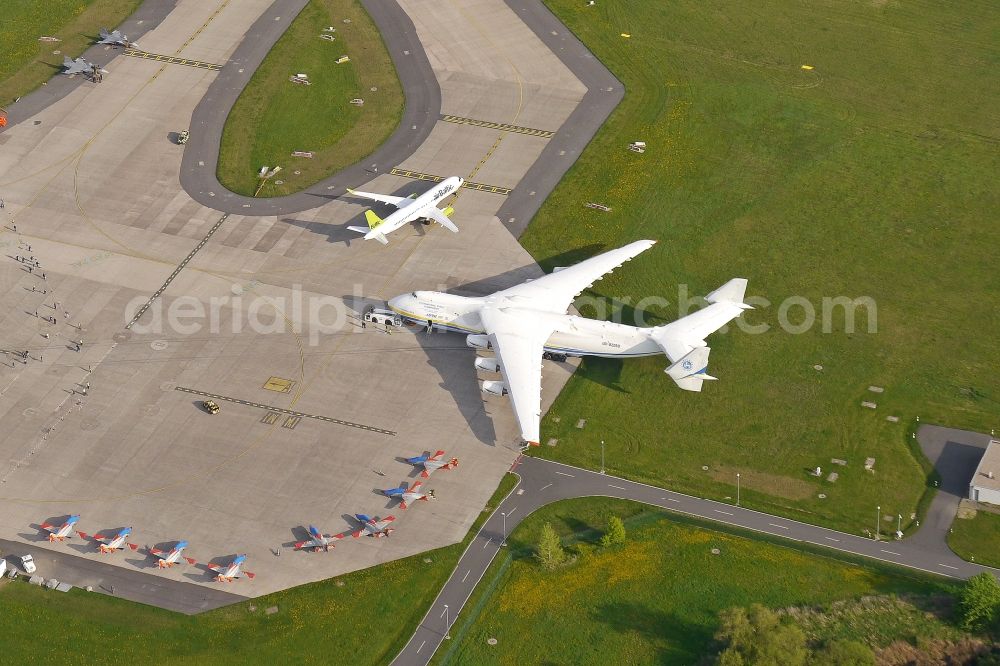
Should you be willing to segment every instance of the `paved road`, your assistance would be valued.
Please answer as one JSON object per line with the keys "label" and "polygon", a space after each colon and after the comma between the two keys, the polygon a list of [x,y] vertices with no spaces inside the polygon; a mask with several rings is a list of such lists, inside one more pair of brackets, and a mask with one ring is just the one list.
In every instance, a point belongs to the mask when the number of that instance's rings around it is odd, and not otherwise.
{"label": "paved road", "polygon": [[[81,76],[72,77],[56,75],[43,86],[8,106],[8,127],[12,127],[20,122],[31,118],[52,104],[63,98],[81,85],[98,85]],[[119,29],[133,41],[138,42],[142,36],[154,28],[175,8],[176,0],[146,0],[135,12],[119,26],[112,27]],[[80,56],[103,68],[123,52],[121,48],[110,48],[103,45],[93,45]]]}
{"label": "paved road", "polygon": [[514,467],[521,478],[516,488],[497,508],[472,541],[411,639],[393,662],[393,666],[426,665],[445,637],[445,604],[452,621],[457,616],[501,547],[504,525],[503,513],[507,513],[506,528],[508,534],[527,516],[543,505],[563,499],[590,496],[603,496],[634,500],[675,512],[711,521],[870,558],[935,574],[962,579],[990,569],[965,562],[945,548],[926,549],[923,544],[911,539],[900,541],[875,541],[723,503],[694,497],[586,470],[536,458],[524,458]]}
{"label": "paved road", "polygon": [[211,588],[149,575],[138,569],[133,570],[67,553],[43,549],[33,549],[20,542],[0,540],[0,552],[7,556],[9,566],[13,566],[20,555],[30,552],[36,560],[37,569],[36,574],[46,578],[53,577],[81,588],[92,586],[95,593],[109,594],[137,602],[152,605],[190,615],[243,601],[245,597]]}

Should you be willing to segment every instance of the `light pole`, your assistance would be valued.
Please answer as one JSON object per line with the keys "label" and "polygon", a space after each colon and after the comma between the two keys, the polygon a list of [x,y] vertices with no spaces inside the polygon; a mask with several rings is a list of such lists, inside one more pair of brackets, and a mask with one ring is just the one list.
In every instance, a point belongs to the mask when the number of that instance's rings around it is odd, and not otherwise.
{"label": "light pole", "polygon": [[445,640],[451,640],[450,633],[450,627],[449,608],[447,604],[444,604],[445,615],[446,631]]}
{"label": "light pole", "polygon": [[601,441],[601,469],[600,473],[605,475],[605,443],[603,439]]}
{"label": "light pole", "polygon": [[736,473],[737,483],[737,489],[736,506],[739,507],[740,503],[740,473]]}
{"label": "light pole", "polygon": [[877,518],[876,523],[875,540],[879,540],[880,518],[880,504],[877,508]]}
{"label": "light pole", "polygon": [[901,530],[901,514],[897,514],[897,538],[901,538],[902,533]]}
{"label": "light pole", "polygon": [[502,512],[501,514],[503,518],[503,525],[502,538],[501,547],[506,546],[506,512]]}

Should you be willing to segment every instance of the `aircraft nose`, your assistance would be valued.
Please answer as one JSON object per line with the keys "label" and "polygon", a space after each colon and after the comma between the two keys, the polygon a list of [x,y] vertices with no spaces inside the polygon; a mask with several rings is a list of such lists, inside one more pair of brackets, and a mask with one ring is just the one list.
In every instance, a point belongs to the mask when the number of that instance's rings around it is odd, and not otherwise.
{"label": "aircraft nose", "polygon": [[411,302],[413,299],[410,294],[403,294],[389,299],[388,304],[389,308],[396,312],[403,311],[412,311]]}

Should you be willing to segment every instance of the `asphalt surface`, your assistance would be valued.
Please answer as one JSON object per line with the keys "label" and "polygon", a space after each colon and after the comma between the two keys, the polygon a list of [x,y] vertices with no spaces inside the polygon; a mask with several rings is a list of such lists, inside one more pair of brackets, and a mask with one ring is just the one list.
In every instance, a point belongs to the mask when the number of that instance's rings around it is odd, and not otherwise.
{"label": "asphalt surface", "polygon": [[[8,566],[17,569],[19,573],[24,574],[19,565],[20,556],[31,552],[37,567],[36,575],[49,579],[53,570],[58,571],[58,579],[81,588],[91,585],[94,593],[110,595],[191,615],[243,601],[244,597],[220,590],[148,575],[141,570],[132,570],[110,564],[56,551],[30,548],[23,543],[0,539],[0,549],[8,561]],[[124,557],[120,552],[107,557]],[[150,567],[155,566],[151,557],[147,562]]]}
{"label": "asphalt surface", "polygon": [[[55,75],[44,85],[7,107],[8,115],[8,128],[34,116],[82,85],[97,85],[84,76],[69,76]],[[134,42],[139,42],[142,36],[157,26],[176,7],[176,0],[146,0],[135,12],[119,26],[105,26],[111,29],[119,29]],[[124,48],[95,45],[87,49],[80,57],[103,68],[123,52]],[[52,43],[53,50],[58,49],[58,43]]]}
{"label": "asphalt surface", "polygon": [[[898,541],[869,539],[791,520],[728,504],[694,497],[619,478],[528,456],[514,466],[521,480],[508,497],[503,500],[470,543],[451,576],[419,625],[414,635],[393,662],[393,666],[426,665],[445,638],[445,604],[448,608],[447,617],[453,622],[500,549],[503,540],[520,522],[537,509],[552,502],[576,497],[601,496],[633,500],[678,513],[790,540],[814,545],[947,577],[965,579],[983,571],[1000,571],[966,562],[951,552],[943,542],[943,532],[939,529],[929,530],[935,543],[930,547],[915,538]],[[952,470],[964,469],[965,461],[955,465],[945,464]],[[952,435],[963,432],[951,430]]]}

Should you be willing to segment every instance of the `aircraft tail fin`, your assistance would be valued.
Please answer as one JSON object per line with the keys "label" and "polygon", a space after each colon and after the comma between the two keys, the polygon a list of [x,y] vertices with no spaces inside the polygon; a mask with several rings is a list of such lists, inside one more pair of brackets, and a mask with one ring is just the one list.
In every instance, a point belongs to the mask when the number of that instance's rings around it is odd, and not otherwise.
{"label": "aircraft tail fin", "polygon": [[101,39],[107,39],[110,35],[110,34],[106,28],[102,27],[101,29],[100,27],[99,35]]}
{"label": "aircraft tail fin", "polygon": [[710,347],[696,347],[666,369],[665,373],[669,375],[681,389],[696,392],[701,391],[703,381],[717,379],[707,373],[708,360],[710,351]]}
{"label": "aircraft tail fin", "polygon": [[384,221],[375,213],[371,209],[365,210],[365,216],[369,226],[369,229],[373,229],[380,225]]}

